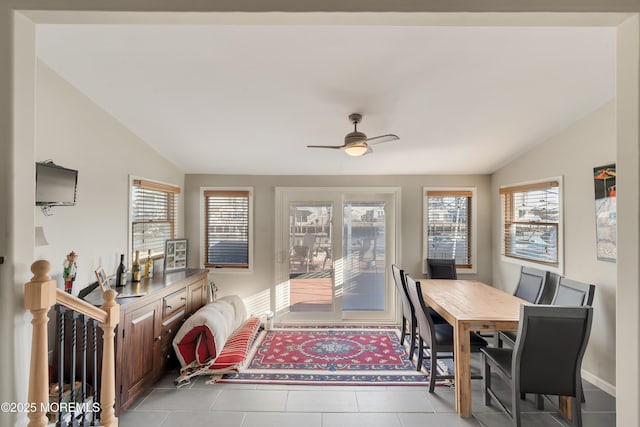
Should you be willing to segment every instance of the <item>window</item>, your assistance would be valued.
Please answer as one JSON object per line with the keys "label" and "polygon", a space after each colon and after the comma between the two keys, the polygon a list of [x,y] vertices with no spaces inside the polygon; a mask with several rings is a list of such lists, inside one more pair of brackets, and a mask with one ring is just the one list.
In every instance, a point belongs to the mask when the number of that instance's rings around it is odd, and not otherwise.
{"label": "window", "polygon": [[447,259],[455,258],[457,268],[459,273],[476,273],[476,268],[474,264],[475,258],[475,188],[460,188],[452,189],[433,188],[424,190],[424,227],[425,233],[423,237],[423,272],[426,272],[426,258]]}
{"label": "window", "polygon": [[177,208],[180,191],[179,187],[146,180],[134,179],[131,185],[131,244],[132,254],[139,250],[143,258],[147,256],[148,250],[151,250],[152,257],[163,257],[165,240],[175,238],[177,222]]}
{"label": "window", "polygon": [[502,253],[505,257],[515,259],[527,261],[552,267],[560,267],[561,230],[560,193],[560,179],[550,179],[544,181],[500,188],[503,210],[503,242]]}
{"label": "window", "polygon": [[247,190],[204,190],[204,227],[205,267],[250,269],[250,245],[251,223],[250,210],[251,192]]}

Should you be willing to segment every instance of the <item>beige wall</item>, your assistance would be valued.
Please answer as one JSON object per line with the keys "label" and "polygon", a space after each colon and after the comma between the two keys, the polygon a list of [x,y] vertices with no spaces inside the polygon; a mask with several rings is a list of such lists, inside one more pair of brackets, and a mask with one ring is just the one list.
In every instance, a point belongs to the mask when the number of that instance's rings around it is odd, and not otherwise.
{"label": "beige wall", "polygon": [[[35,258],[51,260],[52,266],[52,276],[62,288],[62,263],[66,254],[72,250],[78,254],[78,271],[73,293],[95,281],[94,269],[101,265],[109,275],[115,273],[119,260],[119,254],[128,252],[129,174],[176,185],[183,187],[184,173],[152,149],[84,95],[79,92],[43,63],[38,62],[36,84],[36,143],[35,156],[37,161],[52,160],[57,164],[78,170],[77,205],[72,207],[55,207],[51,209],[52,216],[45,216],[39,208],[35,208],[35,224],[44,228],[49,245],[35,248]],[[182,234],[184,216],[179,214],[178,235]]]}
{"label": "beige wall", "polygon": [[[3,401],[23,401],[26,397],[26,379],[28,372],[24,359],[28,353],[19,343],[28,339],[28,329],[21,324],[28,319],[22,308],[23,283],[29,272],[23,268],[33,260],[33,235],[34,219],[28,224],[17,219],[22,212],[32,212],[33,205],[19,196],[23,177],[33,176],[34,140],[14,116],[34,115],[33,110],[19,108],[12,95],[13,88],[34,81],[29,72],[12,74],[13,55],[18,53],[33,54],[33,30],[23,22],[13,21],[15,11],[26,4],[22,2],[0,1],[0,167],[0,254],[7,257],[6,263],[0,267],[0,300],[2,304],[0,328],[4,342],[15,344],[2,346],[1,360],[9,369],[0,382],[0,395]],[[621,49],[618,56],[617,139],[619,188],[627,187],[628,191],[618,197],[618,225],[626,231],[617,238],[620,251],[617,266],[618,283],[617,294],[617,335],[625,339],[617,342],[617,347],[626,350],[617,352],[617,423],[621,426],[639,425],[640,419],[640,353],[638,346],[640,339],[640,298],[638,289],[640,252],[638,224],[640,216],[639,201],[638,109],[639,89],[638,57],[640,36],[637,15],[620,25],[600,14],[589,15],[595,24],[617,25]],[[347,2],[335,0],[301,2],[288,0],[261,2],[246,0],[231,2],[204,2],[197,0],[178,2],[162,0],[151,5],[146,0],[84,2],[75,0],[34,0],[27,3],[31,9],[45,8],[49,10],[73,11],[91,8],[95,10],[170,11],[312,11],[316,10],[335,11],[485,12],[640,12],[638,0],[569,0],[561,2],[554,0],[489,0],[482,2],[465,0],[453,3],[444,1],[433,2],[384,0]],[[552,25],[561,21],[566,15],[543,14],[533,19],[540,25]],[[505,22],[532,22],[519,13],[504,15]],[[0,414],[0,425],[12,425],[13,414]],[[463,23],[477,15],[469,13],[459,20],[452,15],[452,21]],[[24,249],[19,242],[31,242],[31,249]],[[18,94],[29,98],[29,89]],[[41,22],[48,22],[46,15],[40,15]]]}
{"label": "beige wall", "polygon": [[275,285],[275,259],[274,255],[275,241],[275,187],[401,187],[401,246],[400,250],[401,256],[396,262],[416,277],[422,277],[421,261],[422,257],[422,186],[470,186],[477,187],[478,213],[478,274],[463,276],[487,281],[491,281],[490,234],[490,216],[489,176],[476,175],[472,176],[289,176],[250,176],[194,175],[187,174],[185,178],[185,212],[186,236],[190,242],[189,265],[201,265],[200,242],[200,187],[250,186],[254,187],[254,268],[252,273],[226,272],[212,271],[211,276],[220,289],[221,294],[236,293],[249,300],[257,295],[269,290]]}
{"label": "beige wall", "polygon": [[[600,381],[608,383],[610,393],[615,383],[615,336],[617,267],[615,263],[598,261],[596,255],[593,167],[616,162],[616,126],[615,103],[612,101],[494,173],[492,181],[492,192],[494,212],[500,212],[500,199],[498,192],[499,186],[563,175],[564,251],[564,275],[572,279],[596,284],[594,304],[594,317],[591,336],[582,368]],[[492,225],[494,246],[493,251],[493,277],[495,286],[513,293],[517,281],[520,266],[511,262],[505,262],[500,255],[501,247],[501,228],[500,215],[494,215]],[[554,287],[557,280],[551,280]]]}

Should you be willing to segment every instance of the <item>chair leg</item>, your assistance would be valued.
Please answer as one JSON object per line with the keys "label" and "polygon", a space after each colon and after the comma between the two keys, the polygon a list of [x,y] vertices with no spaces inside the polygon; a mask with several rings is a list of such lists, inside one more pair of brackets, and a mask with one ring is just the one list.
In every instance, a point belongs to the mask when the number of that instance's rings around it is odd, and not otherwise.
{"label": "chair leg", "polygon": [[412,361],[414,353],[416,342],[416,329],[414,324],[411,324],[411,343],[410,358]]}
{"label": "chair leg", "polygon": [[433,349],[431,349],[430,365],[431,371],[430,373],[429,392],[432,393],[434,392],[436,379],[437,375],[437,360],[436,353],[435,355]]}
{"label": "chair leg", "polygon": [[482,373],[481,371],[482,379],[482,387],[484,398],[484,404],[488,407],[490,404],[490,395],[488,391],[491,386],[491,368],[487,361],[486,356],[483,352],[482,354]]}
{"label": "chair leg", "polygon": [[417,363],[417,371],[420,371],[422,367],[423,357],[423,342],[422,338],[419,338],[418,360]]}
{"label": "chair leg", "polygon": [[543,395],[539,394],[536,394],[536,406],[538,410],[544,410],[544,400]]}
{"label": "chair leg", "polygon": [[406,319],[403,314],[402,321],[402,326],[400,340],[400,344],[403,345],[404,345],[404,341],[406,333],[406,327],[407,319]]}
{"label": "chair leg", "polygon": [[570,400],[572,400],[572,426],[577,427],[582,427],[582,409],[580,400],[577,397]]}
{"label": "chair leg", "polygon": [[519,395],[522,395],[519,391],[514,388],[512,392],[512,415],[511,413],[513,427],[521,427],[521,423],[520,402]]}

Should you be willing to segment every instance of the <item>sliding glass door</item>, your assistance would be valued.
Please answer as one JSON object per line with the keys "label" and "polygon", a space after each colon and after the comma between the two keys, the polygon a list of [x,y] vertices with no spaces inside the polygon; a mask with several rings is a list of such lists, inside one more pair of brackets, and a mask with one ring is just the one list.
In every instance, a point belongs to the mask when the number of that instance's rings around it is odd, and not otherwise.
{"label": "sliding glass door", "polygon": [[364,311],[383,311],[386,305],[385,278],[386,269],[385,254],[386,219],[385,210],[386,206],[384,202],[347,202],[342,205],[343,216],[342,257],[344,261],[343,266],[343,310]]}
{"label": "sliding glass door", "polygon": [[288,205],[289,215],[288,246],[289,310],[293,312],[329,312],[333,310],[332,214],[333,210],[332,203],[327,201],[312,202],[292,201]]}
{"label": "sliding glass door", "polygon": [[277,210],[276,214],[277,252],[276,269],[277,283],[275,291],[276,297],[277,320],[284,322],[300,322],[392,320],[395,313],[394,293],[390,273],[390,266],[395,256],[396,238],[395,227],[396,189],[314,189],[278,188],[276,192]]}

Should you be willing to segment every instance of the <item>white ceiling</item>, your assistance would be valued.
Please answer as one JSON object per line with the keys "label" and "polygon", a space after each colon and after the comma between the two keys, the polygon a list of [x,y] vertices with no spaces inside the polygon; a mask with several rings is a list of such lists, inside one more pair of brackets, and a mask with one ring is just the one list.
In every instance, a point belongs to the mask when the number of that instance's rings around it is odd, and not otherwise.
{"label": "white ceiling", "polygon": [[[371,25],[221,25],[41,24],[37,28],[37,54],[40,59],[143,140],[188,173],[245,174],[445,174],[490,173],[613,98],[615,90],[615,30],[610,27],[555,27]],[[374,146],[374,153],[355,159],[338,150],[308,149],[305,145],[340,145],[352,126],[346,118],[352,111],[364,114],[359,130],[371,136],[388,133],[398,134],[401,140]]]}

